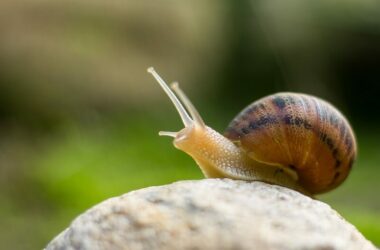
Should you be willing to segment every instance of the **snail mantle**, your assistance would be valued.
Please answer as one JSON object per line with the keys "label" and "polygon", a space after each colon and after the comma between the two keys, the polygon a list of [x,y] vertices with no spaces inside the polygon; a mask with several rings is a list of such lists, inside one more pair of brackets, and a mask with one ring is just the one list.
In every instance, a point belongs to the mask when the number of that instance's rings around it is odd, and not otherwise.
{"label": "snail mantle", "polygon": [[46,249],[132,249],[136,250],[173,249],[327,249],[352,249],[375,250],[376,248],[358,232],[356,228],[345,220],[327,204],[310,198],[290,189],[260,182],[249,182],[226,179],[207,179],[194,181],[181,181],[169,185],[147,188],[127,193],[119,197],[109,199],[93,207],[75,219],[69,227],[49,243]]}

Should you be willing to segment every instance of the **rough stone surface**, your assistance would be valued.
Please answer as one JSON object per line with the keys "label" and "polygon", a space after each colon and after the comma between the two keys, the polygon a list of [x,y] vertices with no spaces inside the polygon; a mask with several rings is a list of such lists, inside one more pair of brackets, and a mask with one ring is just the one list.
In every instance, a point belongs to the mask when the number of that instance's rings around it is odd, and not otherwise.
{"label": "rough stone surface", "polygon": [[47,245],[47,249],[131,249],[135,250],[174,249],[285,249],[321,250],[350,249],[354,250],[363,249],[373,250],[377,249],[368,241],[350,224],[326,204],[310,198],[290,189],[258,182],[251,183],[224,179],[208,179],[197,181],[183,181],[164,186],[146,188],[128,193],[119,197],[109,199],[97,205],[75,219],[72,224]]}

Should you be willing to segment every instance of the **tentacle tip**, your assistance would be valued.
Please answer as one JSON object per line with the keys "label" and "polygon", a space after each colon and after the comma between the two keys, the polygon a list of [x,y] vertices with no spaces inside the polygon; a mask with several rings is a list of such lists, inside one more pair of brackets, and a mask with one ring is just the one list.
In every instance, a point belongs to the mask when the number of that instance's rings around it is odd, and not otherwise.
{"label": "tentacle tip", "polygon": [[170,87],[173,89],[177,89],[179,87],[179,83],[176,81],[172,83],[171,82]]}
{"label": "tentacle tip", "polygon": [[149,73],[153,73],[155,71],[153,67],[149,67],[148,69],[147,67],[147,72]]}

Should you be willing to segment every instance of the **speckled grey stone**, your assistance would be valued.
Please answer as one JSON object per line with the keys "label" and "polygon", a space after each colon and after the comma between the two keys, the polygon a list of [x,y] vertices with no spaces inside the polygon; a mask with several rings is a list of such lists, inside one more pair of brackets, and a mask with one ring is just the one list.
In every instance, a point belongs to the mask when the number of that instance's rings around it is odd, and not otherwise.
{"label": "speckled grey stone", "polygon": [[164,186],[146,188],[128,193],[119,197],[109,199],[97,205],[75,219],[69,227],[48,244],[47,249],[127,249],[136,250],[175,249],[266,249],[339,250],[377,249],[355,229],[327,204],[310,198],[290,189],[258,182],[248,182],[225,179],[206,179],[197,181],[183,181]]}

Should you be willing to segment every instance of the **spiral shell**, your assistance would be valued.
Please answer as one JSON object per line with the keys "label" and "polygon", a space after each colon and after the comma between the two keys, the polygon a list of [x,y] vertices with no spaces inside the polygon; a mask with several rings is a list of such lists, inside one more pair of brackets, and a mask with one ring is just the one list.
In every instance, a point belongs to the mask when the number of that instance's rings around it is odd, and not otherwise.
{"label": "spiral shell", "polygon": [[254,102],[241,111],[228,126],[224,135],[241,147],[251,158],[269,165],[276,165],[286,169],[294,170],[297,174],[299,183],[312,194],[322,193],[333,189],[345,180],[351,168],[356,157],[356,143],[354,134],[347,120],[337,109],[327,102],[309,95],[292,93],[279,93],[262,98]]}

